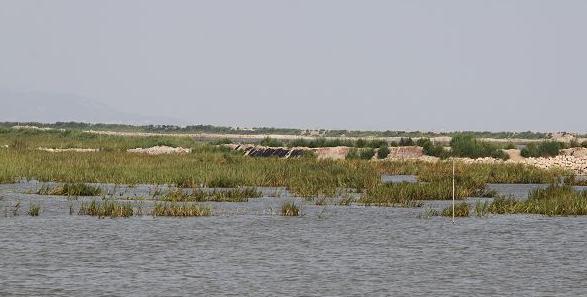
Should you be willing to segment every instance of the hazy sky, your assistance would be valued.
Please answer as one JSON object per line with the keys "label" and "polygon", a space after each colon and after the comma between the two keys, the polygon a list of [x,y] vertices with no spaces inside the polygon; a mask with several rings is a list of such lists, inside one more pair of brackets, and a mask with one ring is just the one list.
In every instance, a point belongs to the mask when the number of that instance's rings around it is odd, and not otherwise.
{"label": "hazy sky", "polygon": [[[0,5],[0,90],[46,94],[71,94],[109,105],[119,111],[178,119],[185,123],[205,123],[236,126],[274,126],[278,127],[413,130],[552,130],[587,131],[587,1],[555,0],[502,1],[446,0],[364,1],[319,0],[297,1],[224,1],[220,0],[200,1],[51,1],[1,0]],[[0,103],[10,105],[10,99],[0,97]]]}

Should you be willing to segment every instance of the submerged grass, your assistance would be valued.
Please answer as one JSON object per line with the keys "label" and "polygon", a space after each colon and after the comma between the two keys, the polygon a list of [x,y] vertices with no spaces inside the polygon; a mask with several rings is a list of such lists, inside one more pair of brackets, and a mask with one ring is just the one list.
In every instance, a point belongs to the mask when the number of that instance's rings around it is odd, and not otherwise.
{"label": "submerged grass", "polygon": [[78,214],[80,215],[97,216],[101,218],[108,217],[114,218],[117,217],[129,217],[133,215],[133,208],[131,203],[123,203],[115,201],[98,201],[94,200],[90,202],[82,202]]}
{"label": "submerged grass", "polygon": [[102,194],[102,190],[98,187],[89,185],[82,183],[64,183],[66,184],[51,187],[46,185],[44,185],[35,193],[41,195],[47,195],[70,196],[97,196]]}
{"label": "submerged grass", "polygon": [[488,212],[496,214],[537,214],[549,216],[570,216],[587,215],[587,191],[575,191],[571,186],[559,185],[554,184],[544,189],[538,189],[530,191],[528,200],[521,201],[511,198],[500,197],[495,199],[488,207]]}
{"label": "submerged grass", "polygon": [[210,216],[212,212],[211,207],[196,204],[185,203],[163,202],[160,203],[156,203],[152,211],[152,216],[178,216],[182,217],[193,216]]}
{"label": "submerged grass", "polygon": [[254,188],[236,188],[238,189],[222,190],[216,190],[208,191],[201,189],[193,189],[190,193],[180,189],[171,190],[161,197],[161,200],[175,202],[200,202],[204,201],[223,202],[247,202],[249,198],[254,198],[261,197],[262,193]]}

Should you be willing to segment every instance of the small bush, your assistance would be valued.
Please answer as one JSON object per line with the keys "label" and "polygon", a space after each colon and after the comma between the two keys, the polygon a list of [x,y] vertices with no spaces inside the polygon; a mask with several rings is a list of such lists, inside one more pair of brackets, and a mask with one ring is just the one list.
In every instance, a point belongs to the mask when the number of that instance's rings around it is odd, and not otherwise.
{"label": "small bush", "polygon": [[377,151],[377,157],[380,159],[384,159],[390,154],[390,150],[388,146],[386,145],[382,145],[384,146],[380,146]]}
{"label": "small bush", "polygon": [[372,159],[375,154],[375,150],[371,148],[366,148],[361,150],[360,151],[359,153],[360,159],[366,160],[368,160]]}
{"label": "small bush", "polygon": [[551,157],[559,155],[560,151],[563,147],[562,143],[554,141],[545,141],[538,143],[529,143],[526,147],[521,150],[521,155],[524,157]]}
{"label": "small bush", "polygon": [[417,140],[416,144],[419,146],[423,148],[423,153],[426,155],[433,156],[441,158],[445,158],[448,157],[448,152],[444,150],[443,146],[433,144],[431,140],[428,138],[421,138]]}
{"label": "small bush", "polygon": [[404,138],[402,137],[399,142],[399,146],[413,146],[414,144],[414,143],[413,139],[408,137],[409,138]]}
{"label": "small bush", "polygon": [[501,159],[506,159],[507,155],[499,148],[497,146],[487,142],[479,141],[471,135],[463,134],[461,135],[457,135],[452,138],[450,142],[451,150],[451,155],[457,157],[480,158],[485,157],[489,157]]}

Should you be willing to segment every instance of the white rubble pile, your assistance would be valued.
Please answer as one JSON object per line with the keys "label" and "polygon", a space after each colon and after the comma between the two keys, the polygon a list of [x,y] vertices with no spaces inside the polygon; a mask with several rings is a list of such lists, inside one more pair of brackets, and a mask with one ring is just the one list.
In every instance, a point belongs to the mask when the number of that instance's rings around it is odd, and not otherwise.
{"label": "white rubble pile", "polygon": [[100,149],[82,148],[64,148],[66,149],[58,148],[54,148],[38,147],[37,149],[42,151],[53,152],[51,153],[64,152],[98,152],[99,150]]}
{"label": "white rubble pile", "polygon": [[191,152],[193,150],[190,148],[175,147],[163,146],[153,146],[155,147],[145,148],[140,148],[128,149],[127,152],[132,153],[139,153],[151,155],[174,154],[186,154]]}

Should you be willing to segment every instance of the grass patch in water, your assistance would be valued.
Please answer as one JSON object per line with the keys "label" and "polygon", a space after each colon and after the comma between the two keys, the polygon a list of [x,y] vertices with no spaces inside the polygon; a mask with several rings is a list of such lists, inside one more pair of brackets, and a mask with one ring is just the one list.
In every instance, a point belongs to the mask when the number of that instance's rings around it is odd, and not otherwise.
{"label": "grass patch in water", "polygon": [[262,193],[254,188],[236,188],[238,189],[205,191],[201,189],[194,189],[190,192],[186,192],[180,189],[171,190],[161,197],[161,201],[182,202],[201,202],[205,201],[222,202],[247,202],[249,198],[254,198],[261,197]]}
{"label": "grass patch in water", "polygon": [[117,217],[129,217],[133,215],[133,208],[131,203],[123,203],[115,201],[98,201],[94,200],[90,202],[85,202],[81,203],[78,213],[80,215],[97,216],[101,218],[108,217],[114,218]]}
{"label": "grass patch in water", "polygon": [[301,213],[300,207],[299,207],[292,201],[287,201],[283,203],[281,207],[281,215],[284,216],[299,216]]}
{"label": "grass patch in water", "polygon": [[212,212],[211,207],[194,204],[186,203],[164,202],[156,203],[152,211],[152,216],[176,216],[183,217],[206,216],[210,216]]}
{"label": "grass patch in water", "polygon": [[[454,212],[455,217],[469,217],[469,205],[465,202],[464,201],[455,205]],[[452,205],[442,210],[441,215],[447,217],[452,217],[453,213],[453,209]]]}
{"label": "grass patch in water", "polygon": [[29,205],[29,209],[27,212],[28,215],[31,216],[39,216],[41,208],[39,204],[30,202],[32,203]]}
{"label": "grass patch in water", "polygon": [[35,194],[44,195],[72,196],[97,196],[102,194],[102,190],[98,187],[89,185],[82,183],[67,183],[57,186],[49,187],[51,186],[43,185]]}
{"label": "grass patch in water", "polygon": [[[422,204],[415,201],[418,200],[448,200],[452,199],[452,181],[447,179],[424,183],[393,183],[380,185],[366,191],[359,200],[358,202],[366,205],[387,206],[417,206]],[[484,184],[476,183],[474,181],[461,179],[457,184],[455,195],[458,200],[467,197],[483,197],[492,195],[495,193],[485,190]]]}
{"label": "grass patch in water", "polygon": [[488,207],[488,212],[496,214],[537,214],[549,216],[570,216],[587,215],[587,191],[575,191],[571,186],[563,185],[556,185],[554,184],[544,189],[538,189],[530,191],[528,199],[521,201],[511,198],[500,197],[495,199]]}

